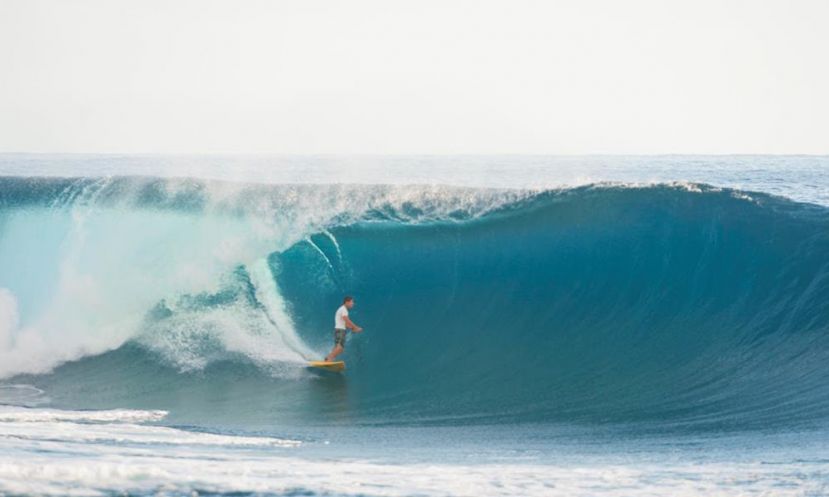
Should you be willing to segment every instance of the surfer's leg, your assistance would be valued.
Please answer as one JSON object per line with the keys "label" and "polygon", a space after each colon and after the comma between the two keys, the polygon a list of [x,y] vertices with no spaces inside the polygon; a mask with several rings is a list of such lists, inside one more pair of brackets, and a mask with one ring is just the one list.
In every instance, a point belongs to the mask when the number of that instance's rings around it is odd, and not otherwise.
{"label": "surfer's leg", "polygon": [[331,361],[339,355],[344,350],[342,346],[338,344],[339,345],[336,345],[325,359],[325,361],[329,362]]}
{"label": "surfer's leg", "polygon": [[334,329],[334,335],[335,345],[330,354],[324,359],[329,362],[331,361],[341,353],[343,352],[346,339],[346,330]]}

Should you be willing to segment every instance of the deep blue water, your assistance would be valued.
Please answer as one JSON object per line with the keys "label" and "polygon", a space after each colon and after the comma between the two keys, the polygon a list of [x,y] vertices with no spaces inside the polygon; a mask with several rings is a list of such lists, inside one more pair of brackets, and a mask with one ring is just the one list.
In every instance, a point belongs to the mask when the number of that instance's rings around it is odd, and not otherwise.
{"label": "deep blue water", "polygon": [[[381,158],[236,158],[15,156],[0,159],[0,236],[0,402],[12,406],[0,419],[10,455],[0,492],[38,493],[28,470],[45,465],[57,475],[34,480],[45,488],[148,492],[165,483],[173,494],[198,491],[363,495],[643,495],[671,488],[677,493],[819,495],[827,489],[829,380],[829,159],[817,157],[389,158],[385,170]],[[349,338],[344,376],[307,371],[303,361],[322,357],[331,345],[332,314],[345,293],[357,297],[352,317],[366,332]],[[135,455],[143,447],[185,462],[155,479],[97,474],[101,487],[42,452],[45,445],[91,466],[127,461],[147,472],[164,465]],[[247,471],[256,478],[234,484],[233,471]],[[209,469],[215,458],[235,461],[222,470]],[[318,476],[326,460],[335,466],[328,478]],[[285,474],[264,469],[273,465],[293,468]],[[379,476],[352,477],[363,469]]]}

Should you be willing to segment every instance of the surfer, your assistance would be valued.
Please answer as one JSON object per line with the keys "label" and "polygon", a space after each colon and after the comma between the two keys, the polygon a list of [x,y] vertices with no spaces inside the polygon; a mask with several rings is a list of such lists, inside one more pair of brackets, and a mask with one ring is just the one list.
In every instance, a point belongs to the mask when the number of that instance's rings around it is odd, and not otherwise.
{"label": "surfer", "polygon": [[334,339],[335,344],[333,349],[325,358],[326,363],[334,360],[337,356],[343,352],[346,340],[347,330],[349,328],[356,333],[362,332],[362,328],[358,326],[350,320],[348,310],[354,307],[354,299],[350,296],[345,296],[343,303],[337,310],[335,314]]}

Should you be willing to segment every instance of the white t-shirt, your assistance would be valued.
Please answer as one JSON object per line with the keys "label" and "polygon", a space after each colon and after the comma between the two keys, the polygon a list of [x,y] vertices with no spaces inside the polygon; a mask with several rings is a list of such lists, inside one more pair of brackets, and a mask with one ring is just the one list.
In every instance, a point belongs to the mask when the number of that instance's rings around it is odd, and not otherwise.
{"label": "white t-shirt", "polygon": [[346,329],[345,317],[348,316],[348,310],[345,305],[341,305],[338,309],[335,314],[335,329]]}

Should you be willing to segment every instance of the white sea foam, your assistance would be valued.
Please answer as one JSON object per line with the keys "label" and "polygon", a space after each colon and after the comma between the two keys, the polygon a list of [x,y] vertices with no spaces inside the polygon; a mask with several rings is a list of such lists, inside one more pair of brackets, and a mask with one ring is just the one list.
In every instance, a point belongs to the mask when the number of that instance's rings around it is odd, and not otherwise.
{"label": "white sea foam", "polygon": [[268,264],[263,258],[249,266],[250,279],[255,288],[257,300],[263,305],[271,323],[279,332],[268,336],[274,339],[265,349],[261,343],[254,344],[258,347],[254,350],[251,343],[231,344],[230,348],[244,352],[248,355],[266,363],[281,362],[289,360],[289,357],[285,357],[287,353],[295,353],[290,359],[297,357],[307,360],[313,356],[313,352],[305,345],[296,333],[295,328],[284,301],[275,283]]}
{"label": "white sea foam", "polygon": [[125,409],[80,411],[18,407],[12,406],[0,406],[0,422],[7,423],[22,423],[26,422],[39,423],[50,421],[97,422],[123,422],[135,423],[159,421],[167,415],[167,411],[159,410],[129,410]]}
{"label": "white sea foam", "polygon": [[[794,463],[768,465],[761,462],[693,464],[639,464],[635,461],[625,464],[480,464],[422,463],[401,465],[354,459],[311,459],[253,446],[240,453],[237,443],[220,447],[201,445],[185,438],[172,447],[168,440],[143,448],[132,444],[136,439],[143,443],[151,439],[131,433],[127,442],[88,434],[73,434],[73,439],[86,442],[82,445],[51,441],[45,429],[40,440],[30,433],[0,455],[0,491],[12,494],[77,495],[97,495],[101,493],[160,493],[164,495],[188,495],[194,492],[243,492],[277,495],[307,492],[311,495],[428,496],[525,496],[529,497],[584,496],[642,496],[667,495],[677,496],[722,495],[795,496],[824,495],[827,490],[827,465],[818,462]],[[49,456],[46,451],[60,451],[65,457]]]}
{"label": "white sea foam", "polygon": [[18,322],[17,302],[13,293],[9,290],[5,288],[0,288],[0,349],[10,347],[12,340],[12,332],[16,329]]}
{"label": "white sea foam", "polygon": [[[58,420],[45,418],[41,421],[35,422],[30,419],[20,422],[0,421],[0,440],[9,437],[36,442],[40,445],[48,441],[51,445],[70,444],[96,444],[105,443],[139,445],[145,445],[157,448],[161,446],[196,446],[239,447],[295,447],[301,445],[299,441],[266,437],[227,436],[207,433],[193,432],[164,427],[129,424],[129,419],[119,423],[100,423],[89,423],[53,422]],[[15,445],[5,440],[3,445]]]}
{"label": "white sea foam", "polygon": [[159,421],[166,414],[162,411],[117,410],[99,411],[75,411],[0,407],[0,495],[100,495],[118,493],[190,495],[194,492],[235,492],[280,495],[306,492],[310,495],[427,496],[525,496],[529,497],[584,496],[674,496],[723,495],[792,496],[825,495],[829,488],[829,469],[824,460],[789,459],[765,461],[743,457],[737,462],[720,459],[697,462],[669,459],[661,462],[631,454],[627,461],[598,459],[594,454],[581,460],[571,457],[560,463],[524,462],[482,463],[478,464],[443,462],[396,464],[353,455],[321,458],[302,452],[303,443],[289,439],[211,434],[141,423]]}
{"label": "white sea foam", "polygon": [[124,409],[84,411],[0,406],[0,444],[7,448],[15,447],[22,448],[28,447],[30,443],[40,446],[45,443],[52,444],[106,444],[111,443],[135,445],[249,447],[294,447],[301,445],[299,441],[266,437],[233,436],[182,430],[168,427],[143,424],[161,421],[168,413],[162,410],[134,410]]}
{"label": "white sea foam", "polygon": [[[183,369],[200,369],[217,356],[205,353],[199,337],[207,337],[224,350],[243,353],[277,373],[279,363],[297,363],[315,355],[300,339],[265,260],[269,254],[284,249],[333,224],[355,220],[372,210],[425,220],[445,217],[449,212],[481,213],[525,194],[516,192],[482,192],[436,186],[347,187],[335,184],[317,188],[287,187],[276,189],[253,185],[170,179],[157,184],[145,179],[121,180],[102,179],[94,182],[73,182],[48,207],[7,211],[0,246],[0,264],[15,265],[6,272],[12,275],[0,295],[0,379],[19,373],[43,373],[66,361],[110,351],[139,336]],[[192,313],[180,312],[175,318],[148,326],[147,313],[162,302],[169,308],[181,310],[176,301],[185,296],[219,292],[238,266],[247,269],[261,308],[238,302]],[[199,209],[172,207],[182,198]],[[152,206],[145,205],[146,188],[154,189]]]}

